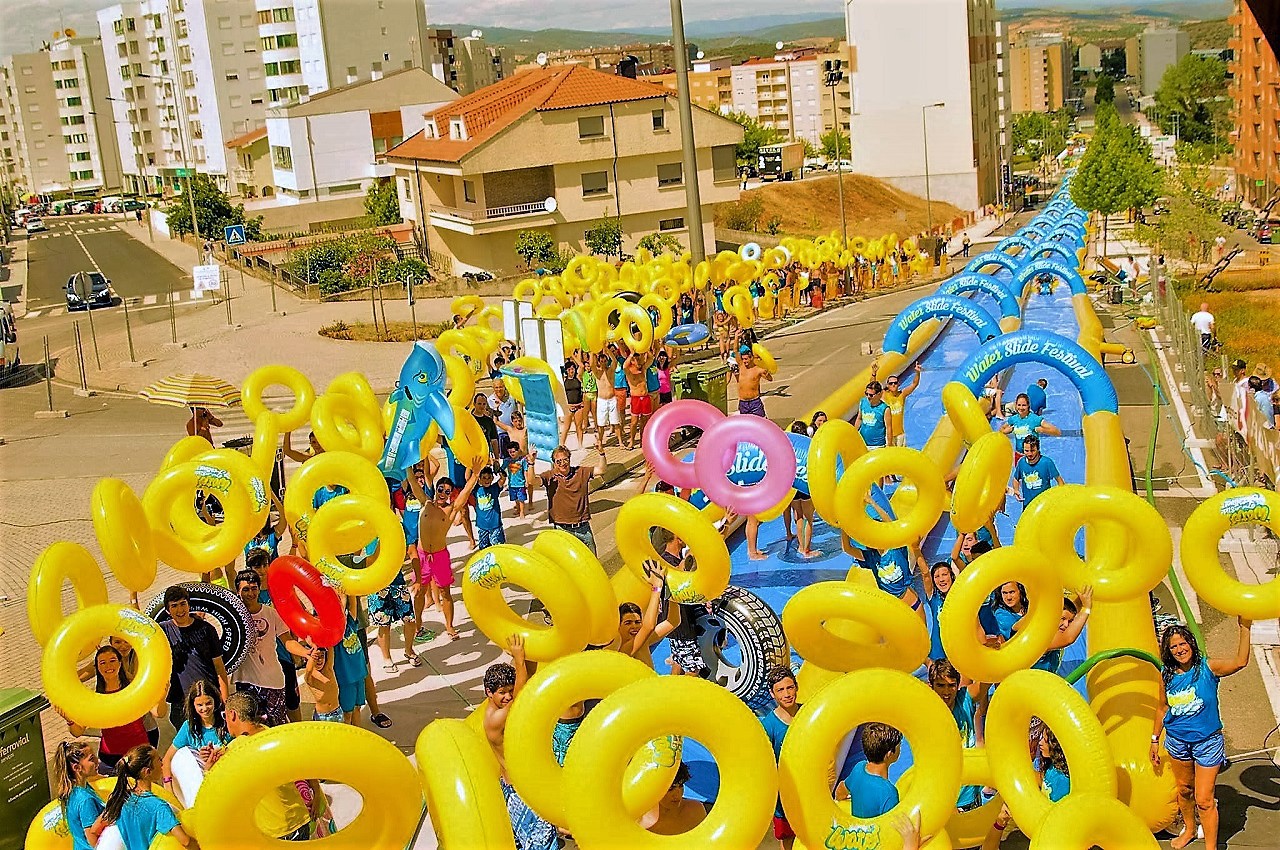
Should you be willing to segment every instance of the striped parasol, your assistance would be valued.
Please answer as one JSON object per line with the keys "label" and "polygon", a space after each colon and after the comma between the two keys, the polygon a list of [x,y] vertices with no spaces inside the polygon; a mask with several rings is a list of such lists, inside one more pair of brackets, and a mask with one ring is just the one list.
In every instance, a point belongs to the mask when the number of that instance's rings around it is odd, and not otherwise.
{"label": "striped parasol", "polygon": [[233,385],[219,378],[196,373],[172,375],[142,390],[140,396],[154,403],[179,407],[228,408],[240,402],[240,391]]}

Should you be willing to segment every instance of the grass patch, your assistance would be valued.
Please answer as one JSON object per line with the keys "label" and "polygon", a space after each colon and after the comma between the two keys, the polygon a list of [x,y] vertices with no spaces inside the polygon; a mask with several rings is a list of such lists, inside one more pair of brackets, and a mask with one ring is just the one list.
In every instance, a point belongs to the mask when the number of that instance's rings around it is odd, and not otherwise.
{"label": "grass patch", "polygon": [[1214,280],[1213,287],[1227,292],[1246,292],[1264,290],[1280,290],[1280,267],[1273,266],[1264,268],[1229,270],[1222,273]]}
{"label": "grass patch", "polygon": [[418,340],[432,340],[451,327],[452,322],[420,322],[415,326],[410,322],[391,321],[385,327],[381,324],[376,326],[370,322],[359,322],[349,323],[339,320],[319,328],[320,335],[331,339],[353,341],[376,342],[410,342]]}
{"label": "grass patch", "polygon": [[[1275,364],[1280,349],[1280,282],[1274,288],[1232,289],[1219,293],[1192,292],[1183,295],[1184,308],[1190,313],[1198,309],[1200,303],[1207,302],[1215,318],[1216,333],[1229,359],[1241,358],[1252,367],[1259,362]],[[1216,283],[1227,289],[1220,277]],[[1246,285],[1242,279],[1240,285]]]}

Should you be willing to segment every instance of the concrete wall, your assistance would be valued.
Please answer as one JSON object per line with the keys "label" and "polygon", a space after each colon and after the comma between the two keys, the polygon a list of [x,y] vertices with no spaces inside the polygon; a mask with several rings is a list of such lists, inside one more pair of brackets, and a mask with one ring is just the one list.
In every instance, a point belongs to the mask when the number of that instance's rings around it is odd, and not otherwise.
{"label": "concrete wall", "polygon": [[248,210],[250,216],[263,216],[263,229],[269,232],[282,232],[305,231],[313,224],[354,219],[365,215],[362,197],[349,197],[316,201],[311,203],[282,205]]}

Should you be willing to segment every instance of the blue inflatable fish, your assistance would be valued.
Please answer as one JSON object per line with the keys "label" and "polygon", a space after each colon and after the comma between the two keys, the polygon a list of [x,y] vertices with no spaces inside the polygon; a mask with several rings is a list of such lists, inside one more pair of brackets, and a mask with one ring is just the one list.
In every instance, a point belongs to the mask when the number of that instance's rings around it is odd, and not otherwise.
{"label": "blue inflatable fish", "polygon": [[453,439],[455,428],[454,413],[447,400],[445,385],[446,375],[443,359],[431,342],[417,341],[401,369],[397,386],[388,400],[394,405],[394,414],[380,467],[384,473],[405,469],[419,463],[422,458],[420,443],[432,423],[437,423],[442,434],[448,439]]}

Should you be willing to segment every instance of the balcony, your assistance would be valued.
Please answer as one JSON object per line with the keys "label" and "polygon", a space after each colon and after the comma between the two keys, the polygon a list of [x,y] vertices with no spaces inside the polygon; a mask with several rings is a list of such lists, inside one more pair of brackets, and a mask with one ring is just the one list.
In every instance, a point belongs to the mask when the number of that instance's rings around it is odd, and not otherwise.
{"label": "balcony", "polygon": [[430,207],[429,214],[432,224],[441,228],[471,235],[488,232],[503,230],[508,222],[518,222],[523,226],[528,226],[534,223],[528,219],[544,218],[546,224],[552,223],[552,214],[547,212],[543,201],[485,208],[461,209],[437,204]]}

